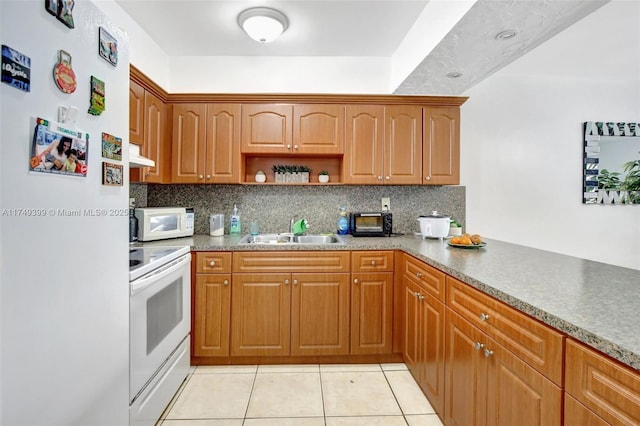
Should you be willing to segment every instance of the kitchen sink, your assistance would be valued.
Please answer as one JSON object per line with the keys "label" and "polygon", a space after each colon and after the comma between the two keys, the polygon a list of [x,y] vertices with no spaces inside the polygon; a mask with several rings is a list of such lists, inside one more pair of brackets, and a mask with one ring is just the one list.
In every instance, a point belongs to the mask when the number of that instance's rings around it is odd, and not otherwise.
{"label": "kitchen sink", "polygon": [[238,244],[242,245],[247,244],[251,245],[258,244],[287,244],[291,245],[312,244],[320,245],[333,244],[344,244],[344,241],[336,235],[331,234],[313,235],[305,235],[295,236],[290,233],[282,233],[278,234],[246,235],[239,240]]}

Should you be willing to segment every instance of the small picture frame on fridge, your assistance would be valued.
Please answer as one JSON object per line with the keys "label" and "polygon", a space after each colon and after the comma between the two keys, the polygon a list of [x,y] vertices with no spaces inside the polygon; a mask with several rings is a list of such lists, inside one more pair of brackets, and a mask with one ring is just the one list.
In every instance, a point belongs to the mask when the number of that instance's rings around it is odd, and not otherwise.
{"label": "small picture frame on fridge", "polygon": [[112,64],[113,66],[117,66],[118,58],[118,53],[117,40],[102,27],[99,27],[99,55],[108,62]]}
{"label": "small picture frame on fridge", "polygon": [[116,164],[107,162],[103,162],[102,184],[108,186],[123,186],[123,165]]}
{"label": "small picture frame on fridge", "polygon": [[56,0],[44,0],[45,6],[46,11],[55,17],[57,17],[58,5],[58,1]]}

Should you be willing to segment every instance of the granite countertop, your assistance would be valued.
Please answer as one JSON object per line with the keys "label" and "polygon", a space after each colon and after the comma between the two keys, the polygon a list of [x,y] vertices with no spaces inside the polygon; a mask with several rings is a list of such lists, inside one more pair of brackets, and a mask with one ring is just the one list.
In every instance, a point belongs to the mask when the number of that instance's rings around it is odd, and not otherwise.
{"label": "granite countertop", "polygon": [[413,235],[375,238],[356,238],[344,236],[345,245],[238,245],[239,236],[211,237],[207,235],[194,235],[193,237],[150,243],[144,245],[189,245],[194,251],[223,250],[377,250],[400,249],[527,314],[640,371],[640,271],[493,240],[486,240],[486,247],[479,249],[461,249],[448,246],[446,242],[426,239]]}

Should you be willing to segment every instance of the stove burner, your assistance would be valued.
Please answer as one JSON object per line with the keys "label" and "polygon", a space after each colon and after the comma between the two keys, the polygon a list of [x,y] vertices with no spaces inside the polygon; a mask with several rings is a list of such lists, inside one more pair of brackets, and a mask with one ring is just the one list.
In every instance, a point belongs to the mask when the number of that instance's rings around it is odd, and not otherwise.
{"label": "stove burner", "polygon": [[142,263],[142,261],[135,259],[130,259],[129,261],[130,265],[129,263],[130,268],[134,266],[136,266]]}

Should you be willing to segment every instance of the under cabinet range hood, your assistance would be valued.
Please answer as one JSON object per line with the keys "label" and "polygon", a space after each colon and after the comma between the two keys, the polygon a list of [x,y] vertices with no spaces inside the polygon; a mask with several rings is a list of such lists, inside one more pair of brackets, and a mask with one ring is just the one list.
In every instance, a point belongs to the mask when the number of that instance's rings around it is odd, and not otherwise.
{"label": "under cabinet range hood", "polygon": [[155,167],[155,162],[152,160],[141,155],[140,154],[140,146],[130,143],[129,146],[129,167],[132,168],[151,167]]}

